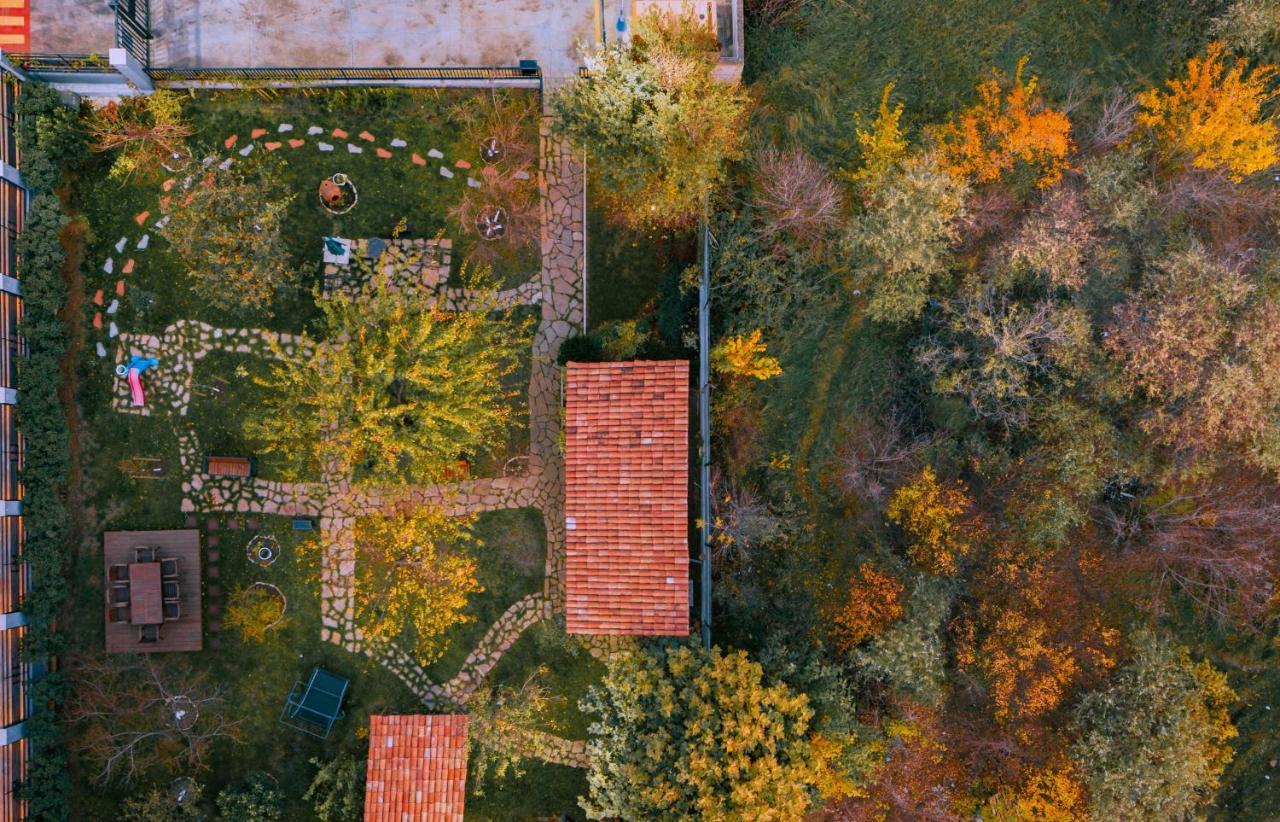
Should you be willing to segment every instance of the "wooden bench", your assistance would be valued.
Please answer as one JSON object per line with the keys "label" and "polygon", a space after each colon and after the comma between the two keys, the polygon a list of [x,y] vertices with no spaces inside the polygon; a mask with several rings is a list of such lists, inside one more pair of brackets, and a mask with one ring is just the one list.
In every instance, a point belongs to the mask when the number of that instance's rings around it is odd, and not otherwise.
{"label": "wooden bench", "polygon": [[252,477],[254,472],[254,462],[253,458],[209,456],[204,459],[204,474],[212,476]]}

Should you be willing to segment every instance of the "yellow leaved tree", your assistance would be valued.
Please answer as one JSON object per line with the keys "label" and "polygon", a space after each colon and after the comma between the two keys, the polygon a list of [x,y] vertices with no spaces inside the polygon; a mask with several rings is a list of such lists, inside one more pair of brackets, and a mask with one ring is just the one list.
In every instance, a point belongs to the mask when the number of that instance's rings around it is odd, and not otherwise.
{"label": "yellow leaved tree", "polygon": [[1018,786],[1004,785],[989,799],[981,817],[997,822],[1082,822],[1088,818],[1085,795],[1078,773],[1071,763],[1064,761],[1054,761],[1044,766],[1030,771]]}
{"label": "yellow leaved tree", "polygon": [[731,335],[714,346],[710,354],[712,370],[730,377],[746,377],[762,380],[768,379],[782,373],[778,359],[767,355],[767,345],[762,340],[762,331],[757,329],[746,335]]}
{"label": "yellow leaved tree", "polygon": [[1264,113],[1264,107],[1273,95],[1270,86],[1279,69],[1272,65],[1259,66],[1250,71],[1247,62],[1240,57],[1228,66],[1225,44],[1213,41],[1203,57],[1192,57],[1187,63],[1185,76],[1168,81],[1166,90],[1152,89],[1137,96],[1142,110],[1136,116],[1137,123],[1150,129],[1162,151],[1167,155],[1187,154],[1195,168],[1224,171],[1231,180],[1238,182],[1248,175],[1268,168],[1276,163],[1280,136],[1275,117]]}
{"label": "yellow leaved tree", "polygon": [[881,179],[907,155],[909,146],[901,130],[900,122],[904,107],[901,102],[891,108],[889,101],[894,85],[891,81],[884,87],[876,118],[871,123],[869,129],[863,129],[860,121],[856,130],[856,136],[862,150],[862,167],[844,175],[853,183],[874,182]]}
{"label": "yellow leaved tree", "polygon": [[[446,635],[453,627],[475,620],[465,612],[469,596],[484,590],[476,578],[476,562],[471,552],[474,516],[452,517],[436,509],[417,509],[409,513],[360,518],[355,521],[354,617],[366,640],[374,642],[397,640],[424,665],[437,660],[448,647]],[[330,559],[321,540],[309,540],[301,546],[315,573]]]}
{"label": "yellow leaved tree", "polygon": [[1066,113],[1048,107],[1039,92],[1038,79],[1034,76],[1024,81],[1023,74],[1027,60],[1026,56],[1020,60],[1012,83],[1008,84],[999,72],[978,86],[979,102],[952,117],[951,121],[936,132],[944,165],[955,178],[978,183],[994,182],[1022,162],[1038,170],[1037,185],[1045,189],[1057,183],[1068,166],[1067,159],[1073,148],[1070,132],[1071,125]]}
{"label": "yellow leaved tree", "polygon": [[908,553],[914,563],[927,572],[943,576],[957,573],[957,559],[969,553],[977,533],[977,525],[970,515],[973,501],[960,481],[940,482],[931,467],[926,466],[915,481],[896,490],[888,504],[886,514],[890,521],[902,528],[910,541]]}

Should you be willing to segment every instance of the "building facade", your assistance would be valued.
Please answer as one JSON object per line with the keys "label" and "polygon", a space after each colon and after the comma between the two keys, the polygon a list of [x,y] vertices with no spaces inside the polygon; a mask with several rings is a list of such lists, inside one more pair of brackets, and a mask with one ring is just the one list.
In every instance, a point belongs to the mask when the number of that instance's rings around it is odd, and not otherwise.
{"label": "building facade", "polygon": [[18,796],[18,788],[27,775],[28,744],[23,727],[31,709],[26,690],[31,668],[23,659],[22,642],[26,629],[21,607],[28,585],[28,570],[22,560],[23,524],[21,513],[22,487],[19,476],[23,457],[23,441],[16,424],[17,365],[25,349],[19,331],[22,309],[18,276],[17,238],[23,227],[27,195],[21,183],[15,130],[16,102],[20,90],[16,76],[0,70],[0,822],[25,818],[25,804]]}

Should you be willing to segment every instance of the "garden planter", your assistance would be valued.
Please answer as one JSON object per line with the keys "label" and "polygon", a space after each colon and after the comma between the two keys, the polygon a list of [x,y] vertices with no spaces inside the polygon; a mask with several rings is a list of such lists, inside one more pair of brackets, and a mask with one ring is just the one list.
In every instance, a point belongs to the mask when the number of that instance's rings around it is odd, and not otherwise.
{"label": "garden planter", "polygon": [[491,241],[500,239],[506,234],[508,223],[507,213],[501,206],[489,205],[483,208],[476,219],[475,224],[477,231],[483,239]]}
{"label": "garden planter", "polygon": [[246,547],[247,558],[252,562],[264,567],[269,566],[274,563],[281,553],[281,549],[278,541],[275,537],[268,534],[259,534],[250,539]]}
{"label": "garden planter", "polygon": [[263,590],[275,595],[279,601],[280,607],[279,614],[275,620],[264,626],[264,630],[269,629],[274,627],[282,622],[287,611],[287,598],[281,590],[273,584],[260,581],[249,586],[248,590]]}
{"label": "garden planter", "polygon": [[184,695],[178,695],[170,698],[168,703],[176,729],[184,733],[191,730],[198,720],[199,712],[197,707],[193,700]]}
{"label": "garden planter", "polygon": [[318,195],[322,206],[331,214],[343,214],[351,210],[358,201],[358,194],[354,185],[346,174],[336,173],[330,177],[321,180],[318,190]]}
{"label": "garden planter", "polygon": [[481,142],[480,147],[480,158],[487,164],[493,164],[499,162],[504,155],[504,150],[502,145],[496,138],[490,137]]}

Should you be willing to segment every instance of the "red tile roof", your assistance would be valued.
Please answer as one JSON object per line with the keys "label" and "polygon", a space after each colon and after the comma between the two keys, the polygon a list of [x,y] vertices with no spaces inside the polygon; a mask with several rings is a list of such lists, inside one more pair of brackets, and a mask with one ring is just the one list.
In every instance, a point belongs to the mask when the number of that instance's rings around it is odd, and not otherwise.
{"label": "red tile roof", "polygon": [[683,360],[658,362],[570,363],[567,368],[565,437],[566,625],[570,634],[688,635],[689,627],[688,476],[689,364]]}
{"label": "red tile roof", "polygon": [[467,715],[372,715],[370,719],[370,746],[368,760],[364,819],[368,822],[462,822],[465,795]]}

